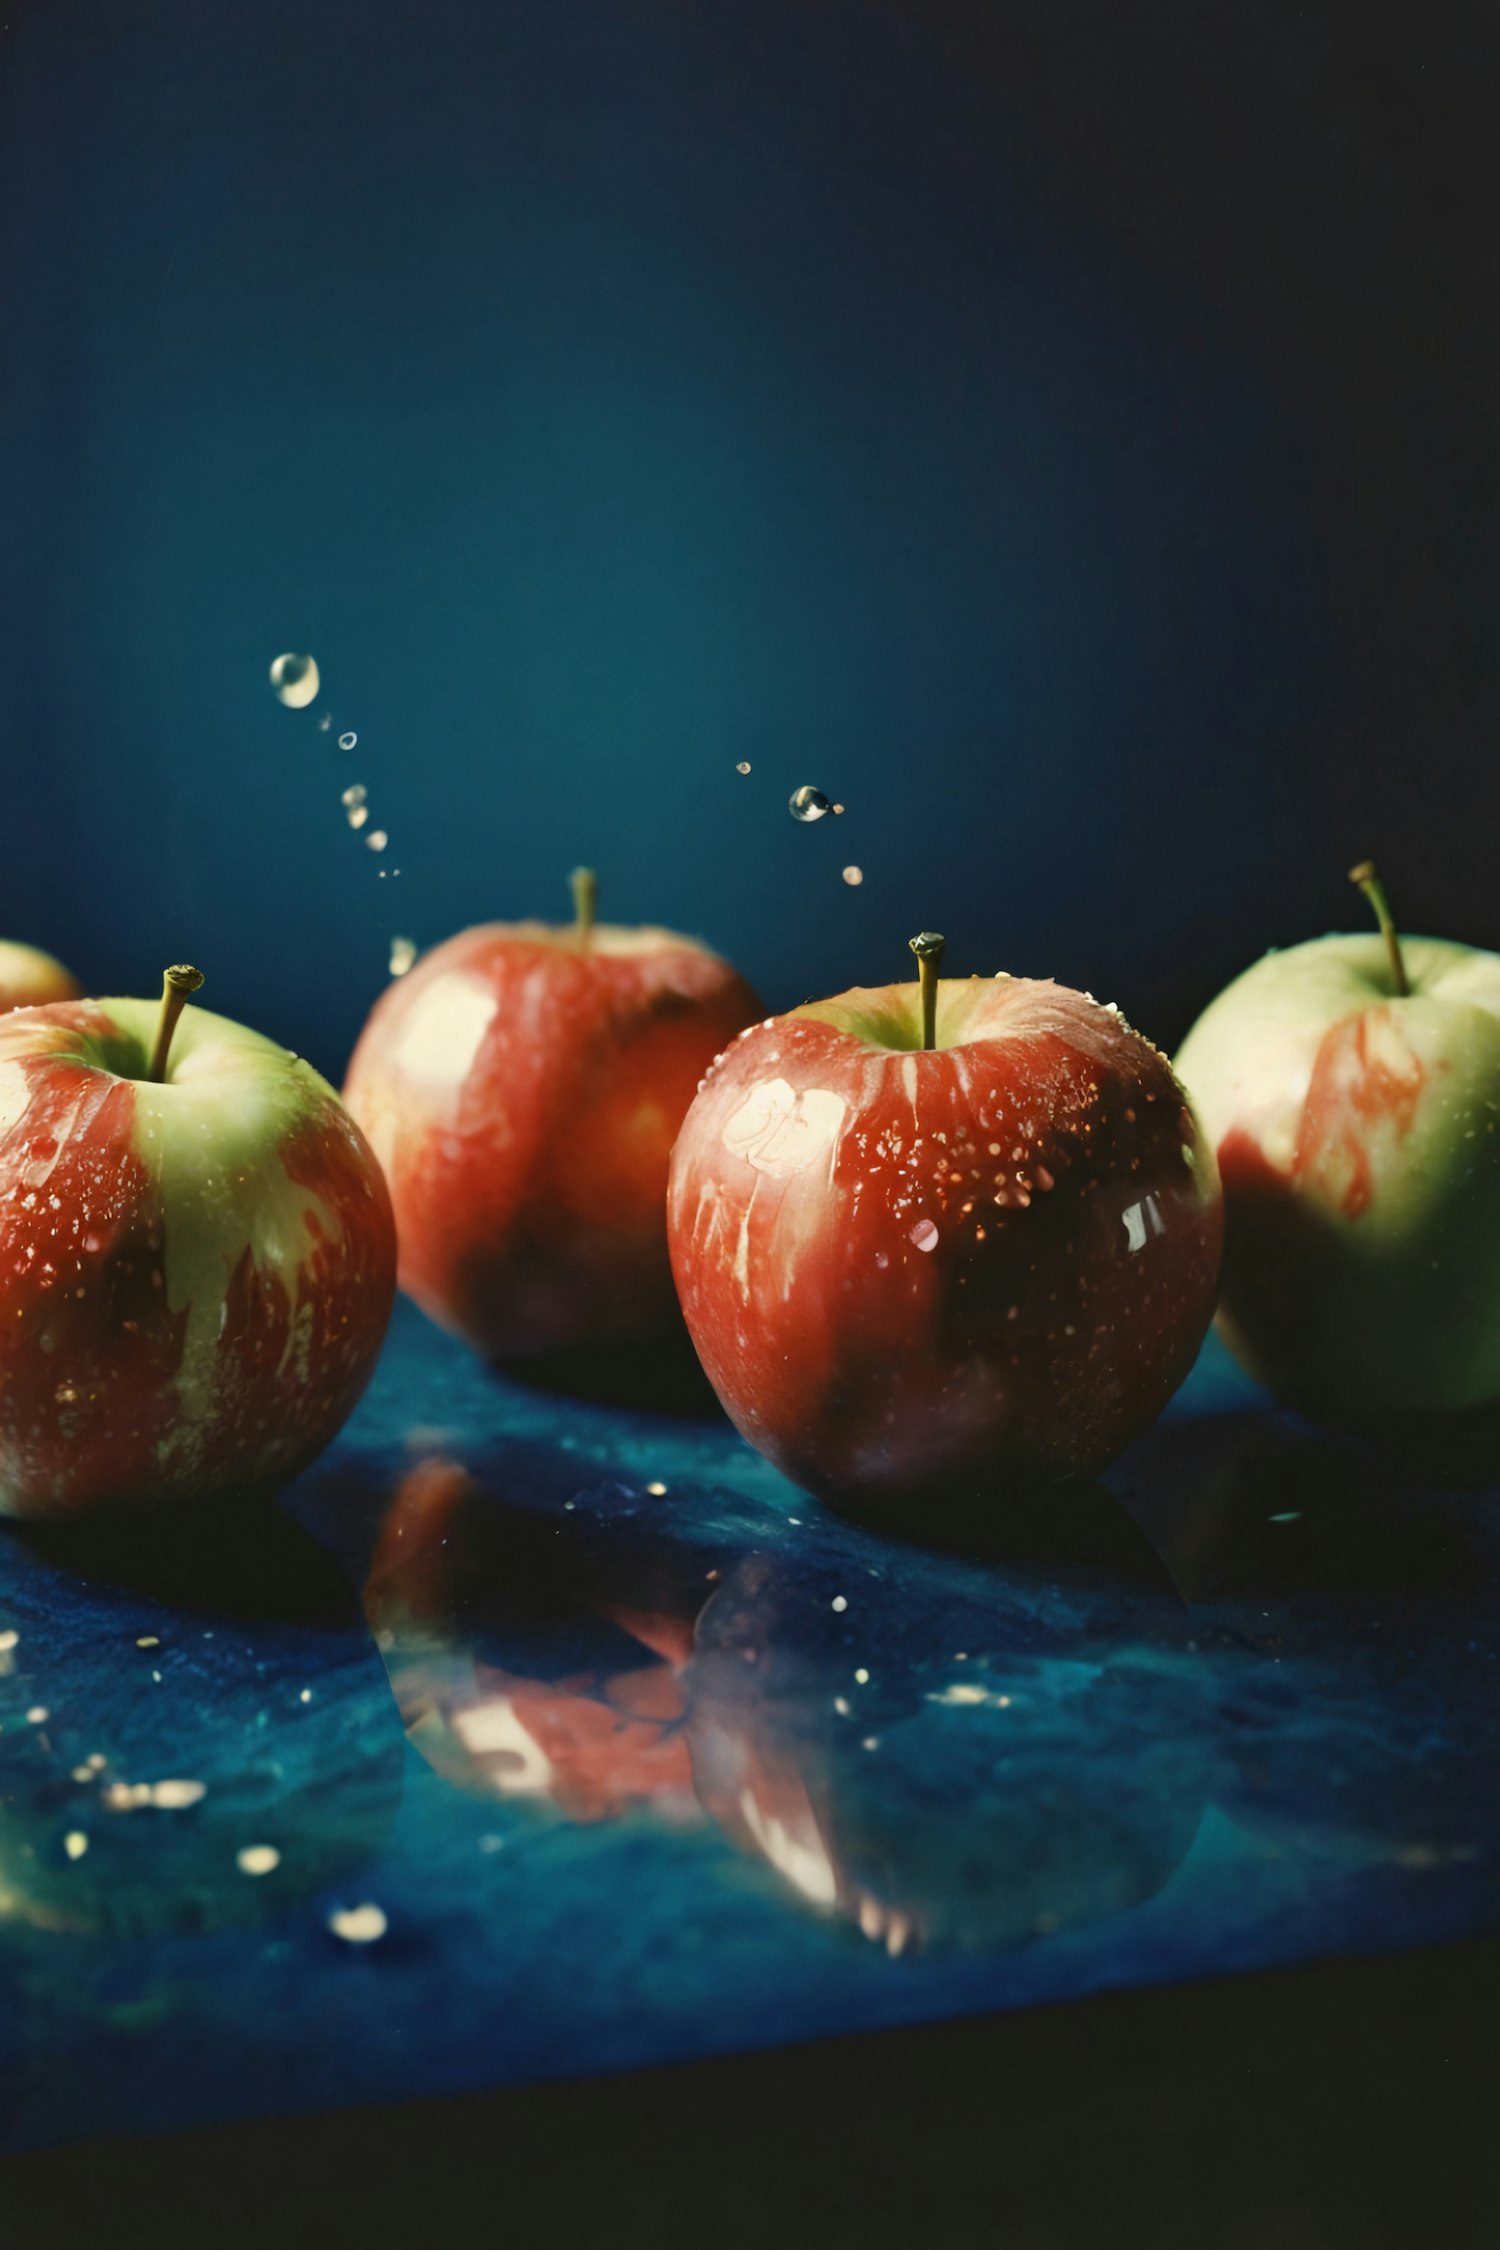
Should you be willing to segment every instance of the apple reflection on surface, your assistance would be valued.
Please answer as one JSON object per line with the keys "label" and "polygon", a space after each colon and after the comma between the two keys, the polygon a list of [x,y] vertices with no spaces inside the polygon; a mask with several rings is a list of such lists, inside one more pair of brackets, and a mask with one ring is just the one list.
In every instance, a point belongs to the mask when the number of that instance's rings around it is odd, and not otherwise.
{"label": "apple reflection on surface", "polygon": [[[454,1462],[426,1461],[404,1479],[383,1526],[365,1602],[409,1739],[438,1773],[471,1794],[520,1802],[576,1823],[641,1814],[678,1825],[707,1818],[740,1850],[772,1867],[793,1898],[849,1923],[892,1956],[920,1949],[996,1950],[1104,1919],[1152,1896],[1187,1852],[1207,1800],[1207,1754],[1197,1759],[1166,1707],[1182,1691],[1170,1669],[1130,1665],[1108,1636],[1087,1638],[1073,1655],[1055,1632],[1028,1633],[1022,1611],[928,1598],[917,1607],[867,1578],[859,1596],[870,1661],[850,1658],[844,1602],[759,1552],[715,1555],[643,1527],[616,1489],[593,1506],[583,1494],[559,1517],[509,1508]],[[955,1655],[955,1630],[969,1633],[974,1659]]]}

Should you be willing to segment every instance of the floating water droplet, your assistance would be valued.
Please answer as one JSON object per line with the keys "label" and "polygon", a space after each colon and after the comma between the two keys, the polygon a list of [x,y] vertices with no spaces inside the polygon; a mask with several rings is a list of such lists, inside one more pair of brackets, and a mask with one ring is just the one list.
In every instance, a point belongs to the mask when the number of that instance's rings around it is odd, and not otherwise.
{"label": "floating water droplet", "polygon": [[383,851],[388,843],[388,835],[384,830],[376,829],[365,838],[367,848],[375,852]]}
{"label": "floating water droplet", "polygon": [[279,700],[287,707],[299,709],[308,706],[320,692],[320,677],[318,665],[312,655],[288,652],[275,658],[269,669],[270,682]]}
{"label": "floating water droplet", "polygon": [[75,1862],[85,1855],[89,1847],[89,1837],[85,1832],[75,1830],[68,1832],[64,1838],[64,1849],[68,1859]]}
{"label": "floating water droplet", "polygon": [[847,886],[856,887],[862,884],[864,878],[862,869],[856,865],[845,866],[842,872],[842,879]]}
{"label": "floating water droplet", "polygon": [[793,818],[803,823],[810,823],[821,819],[832,809],[831,800],[819,789],[811,785],[803,785],[792,791],[788,808]]}
{"label": "floating water droplet", "polygon": [[922,1219],[910,1231],[909,1238],[920,1251],[931,1253],[939,1239],[939,1233],[935,1224],[929,1219]]}
{"label": "floating water droplet", "polygon": [[278,1849],[269,1845],[251,1845],[241,1849],[236,1855],[236,1863],[241,1872],[253,1878],[272,1873],[280,1863],[281,1856]]}
{"label": "floating water droplet", "polygon": [[348,808],[364,804],[367,796],[366,785],[354,784],[343,790],[340,801]]}
{"label": "floating water droplet", "polygon": [[392,977],[404,976],[413,965],[418,955],[418,947],[409,937],[397,936],[391,939],[389,963],[389,972]]}
{"label": "floating water droplet", "polygon": [[338,738],[338,746],[342,752],[352,751],[357,745],[358,737],[356,732],[350,730],[341,733]]}
{"label": "floating water droplet", "polygon": [[736,766],[736,771],[742,775],[747,775],[753,770],[750,761],[739,761]]}
{"label": "floating water droplet", "polygon": [[319,731],[327,732],[331,730],[332,723],[330,714],[325,713],[318,721]]}
{"label": "floating water droplet", "polygon": [[349,807],[346,814],[347,821],[351,828],[357,831],[364,827],[369,817],[368,810],[363,804],[356,804]]}

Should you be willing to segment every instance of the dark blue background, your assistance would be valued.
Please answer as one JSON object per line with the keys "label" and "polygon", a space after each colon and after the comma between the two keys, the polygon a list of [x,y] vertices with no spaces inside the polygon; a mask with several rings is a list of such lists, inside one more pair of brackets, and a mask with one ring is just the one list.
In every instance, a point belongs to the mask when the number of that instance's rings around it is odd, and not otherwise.
{"label": "dark blue background", "polygon": [[[13,0],[0,42],[0,433],[4,930],[63,952],[95,989],[153,989],[163,960],[197,958],[217,1003],[339,1070],[398,930],[429,943],[468,919],[562,909],[566,867],[596,860],[609,912],[703,931],[779,1004],[904,972],[909,930],[944,926],[954,968],[1054,973],[1089,986],[1167,1040],[1248,956],[1350,918],[1343,868],[1374,849],[1409,924],[1500,943],[1492,839],[1497,702],[1495,18],[1445,0],[1389,42],[1367,7],[843,0],[441,0]],[[308,714],[278,707],[265,668],[282,648],[315,651],[327,694]],[[343,826],[338,791],[364,781],[394,877]],[[804,780],[844,800],[845,818],[797,829],[784,800]],[[323,709],[361,738],[347,757],[315,725]]]}

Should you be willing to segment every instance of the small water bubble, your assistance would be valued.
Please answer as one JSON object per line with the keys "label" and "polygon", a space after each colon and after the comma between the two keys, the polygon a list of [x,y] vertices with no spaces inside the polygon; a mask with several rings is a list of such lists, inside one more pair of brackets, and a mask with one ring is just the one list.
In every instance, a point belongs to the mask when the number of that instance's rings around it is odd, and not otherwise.
{"label": "small water bubble", "polygon": [[750,761],[739,761],[736,766],[736,771],[742,775],[747,775],[753,770]]}
{"label": "small water bubble", "polygon": [[863,871],[858,865],[849,865],[842,870],[842,879],[845,884],[851,887],[857,887],[862,884],[864,879]]}
{"label": "small water bubble", "polygon": [[319,731],[326,732],[331,730],[332,723],[330,714],[325,713],[318,721]]}
{"label": "small water bubble", "polygon": [[80,1859],[87,1853],[89,1846],[89,1838],[86,1832],[75,1830],[69,1832],[64,1838],[64,1849],[68,1859],[75,1862]]}
{"label": "small water bubble", "polygon": [[389,840],[387,832],[381,829],[375,829],[365,839],[366,847],[374,852],[381,852],[386,848]]}
{"label": "small water bubble", "polygon": [[269,668],[270,681],[277,698],[288,708],[303,709],[317,697],[320,686],[319,668],[312,655],[288,652],[275,658]]}
{"label": "small water bubble", "polygon": [[352,829],[356,830],[362,829],[368,821],[369,815],[367,807],[362,804],[354,804],[347,808],[346,816],[348,823]]}
{"label": "small water bubble", "polygon": [[362,805],[366,802],[367,792],[365,785],[359,784],[352,784],[341,792],[341,801],[344,806],[350,808]]}
{"label": "small water bubble", "polygon": [[236,1853],[236,1863],[240,1871],[250,1877],[260,1877],[272,1872],[279,1866],[281,1855],[276,1847],[268,1845],[248,1845]]}
{"label": "small water bubble", "polygon": [[802,785],[792,792],[788,807],[793,818],[803,823],[810,823],[821,819],[833,808],[831,800],[819,789],[811,785]]}
{"label": "small water bubble", "polygon": [[357,745],[358,737],[356,732],[351,730],[340,733],[338,737],[338,746],[341,751],[352,751]]}
{"label": "small water bubble", "polygon": [[414,941],[404,936],[394,936],[391,941],[389,961],[389,972],[392,977],[404,976],[411,968],[417,959],[418,949]]}

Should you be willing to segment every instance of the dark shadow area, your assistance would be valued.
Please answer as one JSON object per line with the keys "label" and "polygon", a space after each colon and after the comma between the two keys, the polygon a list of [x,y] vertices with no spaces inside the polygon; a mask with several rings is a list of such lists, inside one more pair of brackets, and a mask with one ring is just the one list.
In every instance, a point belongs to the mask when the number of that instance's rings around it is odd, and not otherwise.
{"label": "dark shadow area", "polygon": [[684,1329],[661,1336],[571,1347],[497,1363],[496,1371],[511,1381],[546,1393],[574,1397],[588,1402],[689,1419],[721,1420],[723,1412]]}
{"label": "dark shadow area", "polygon": [[1058,1573],[1070,1578],[1118,1579],[1144,1585],[1168,1586],[1171,1578],[1154,1546],[1130,1514],[1100,1481],[1080,1478],[1018,1495],[939,1491],[882,1504],[878,1497],[828,1501],[832,1513],[902,1544],[973,1560]]}
{"label": "dark shadow area", "polygon": [[1111,1472],[1114,1489],[1168,1567],[1185,1599],[1199,1602],[1251,1593],[1464,1592],[1482,1583],[1484,1569],[1462,1517],[1440,1502],[1414,1496],[1398,1462],[1369,1442],[1317,1432],[1247,1412],[1209,1420],[1184,1419],[1160,1425]]}
{"label": "dark shadow area", "polygon": [[13,1538],[40,1561],[91,1585],[111,1587],[196,1613],[334,1629],[348,1627],[358,1613],[350,1587],[330,1555],[276,1500],[258,1496],[219,1501],[200,1509],[124,1514],[76,1524],[9,1524],[0,1536]]}

